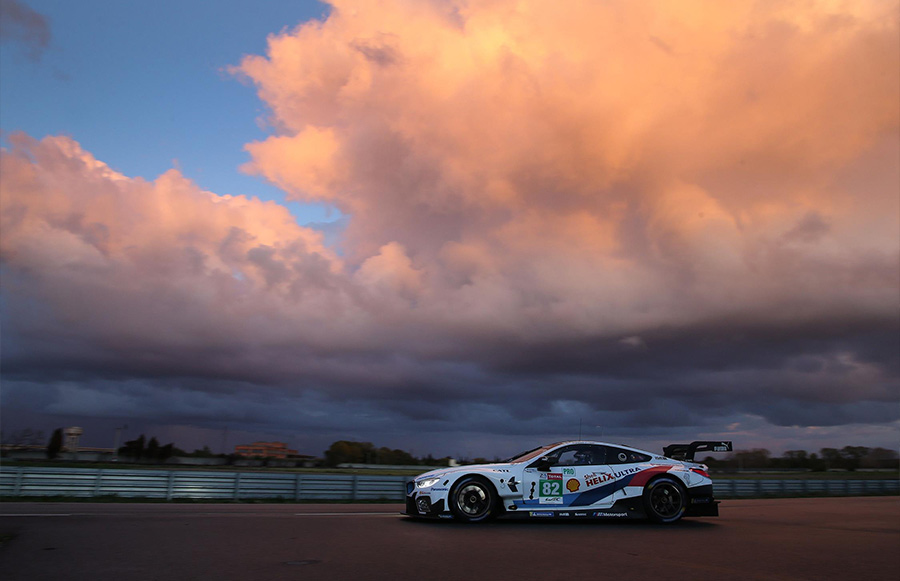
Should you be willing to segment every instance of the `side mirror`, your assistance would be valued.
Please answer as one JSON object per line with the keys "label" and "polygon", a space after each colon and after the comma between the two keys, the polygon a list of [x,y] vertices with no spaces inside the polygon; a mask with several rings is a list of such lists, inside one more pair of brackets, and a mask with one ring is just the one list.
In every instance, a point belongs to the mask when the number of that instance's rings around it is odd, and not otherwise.
{"label": "side mirror", "polygon": [[550,467],[550,457],[544,456],[539,459],[537,466],[538,471],[545,472],[549,471]]}

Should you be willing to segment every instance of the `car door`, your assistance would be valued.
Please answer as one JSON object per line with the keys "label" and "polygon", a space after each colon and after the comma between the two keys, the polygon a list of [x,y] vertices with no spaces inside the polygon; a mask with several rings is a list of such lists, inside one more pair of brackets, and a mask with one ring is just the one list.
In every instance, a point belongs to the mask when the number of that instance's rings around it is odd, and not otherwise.
{"label": "car door", "polygon": [[612,469],[606,462],[606,455],[607,451],[605,445],[583,445],[580,450],[579,459],[574,467],[574,482],[568,478],[566,482],[566,487],[571,496],[565,504],[574,509],[602,509],[611,507],[616,499],[615,490],[610,485],[614,480]]}
{"label": "car door", "polygon": [[612,501],[593,493],[584,498],[585,493],[597,487],[608,479],[609,468],[605,463],[604,447],[590,444],[570,444],[557,449],[534,461],[523,472],[523,503],[527,506],[545,509],[563,509],[571,507],[600,508],[611,506]]}

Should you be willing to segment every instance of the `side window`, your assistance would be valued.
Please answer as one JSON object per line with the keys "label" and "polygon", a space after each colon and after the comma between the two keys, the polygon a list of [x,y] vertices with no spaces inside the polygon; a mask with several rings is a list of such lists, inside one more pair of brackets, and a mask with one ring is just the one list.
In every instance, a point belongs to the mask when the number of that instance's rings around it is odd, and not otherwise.
{"label": "side window", "polygon": [[590,454],[590,460],[589,464],[594,465],[599,465],[606,464],[606,448],[603,446],[591,445],[587,447]]}
{"label": "side window", "polygon": [[606,463],[611,465],[616,464],[623,464],[647,462],[651,460],[650,456],[629,450],[617,448],[609,447],[607,449],[607,454]]}
{"label": "side window", "polygon": [[582,444],[564,447],[553,455],[556,457],[551,457],[551,464],[554,466],[578,466],[599,465],[604,464],[605,456],[604,449],[600,446]]}
{"label": "side window", "polygon": [[575,465],[576,459],[575,455],[576,451],[575,447],[569,446],[558,450],[551,458],[551,466],[571,466]]}

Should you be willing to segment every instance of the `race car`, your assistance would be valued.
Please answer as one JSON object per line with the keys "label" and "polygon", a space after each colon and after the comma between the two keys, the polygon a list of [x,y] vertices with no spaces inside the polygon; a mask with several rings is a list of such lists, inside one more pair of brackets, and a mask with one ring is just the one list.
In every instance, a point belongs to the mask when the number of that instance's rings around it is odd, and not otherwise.
{"label": "race car", "polygon": [[695,453],[701,451],[724,452],[733,449],[730,441],[696,441],[689,444],[673,444],[665,447],[661,455],[622,445],[590,441],[566,441],[539,447],[499,463],[442,468],[421,474],[407,484],[406,515],[419,518],[447,518],[473,523],[496,518],[585,518],[606,519],[647,518],[658,523],[674,523],[683,517],[718,516],[718,502],[714,499],[712,483],[705,465],[693,462]]}

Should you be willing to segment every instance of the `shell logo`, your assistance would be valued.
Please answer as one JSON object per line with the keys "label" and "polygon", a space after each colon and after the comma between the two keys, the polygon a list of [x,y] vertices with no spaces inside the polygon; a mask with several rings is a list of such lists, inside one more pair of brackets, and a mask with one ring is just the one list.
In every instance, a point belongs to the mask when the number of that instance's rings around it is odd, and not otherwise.
{"label": "shell logo", "polygon": [[573,478],[568,480],[566,484],[566,487],[569,492],[575,492],[579,490],[580,486],[579,481]]}

